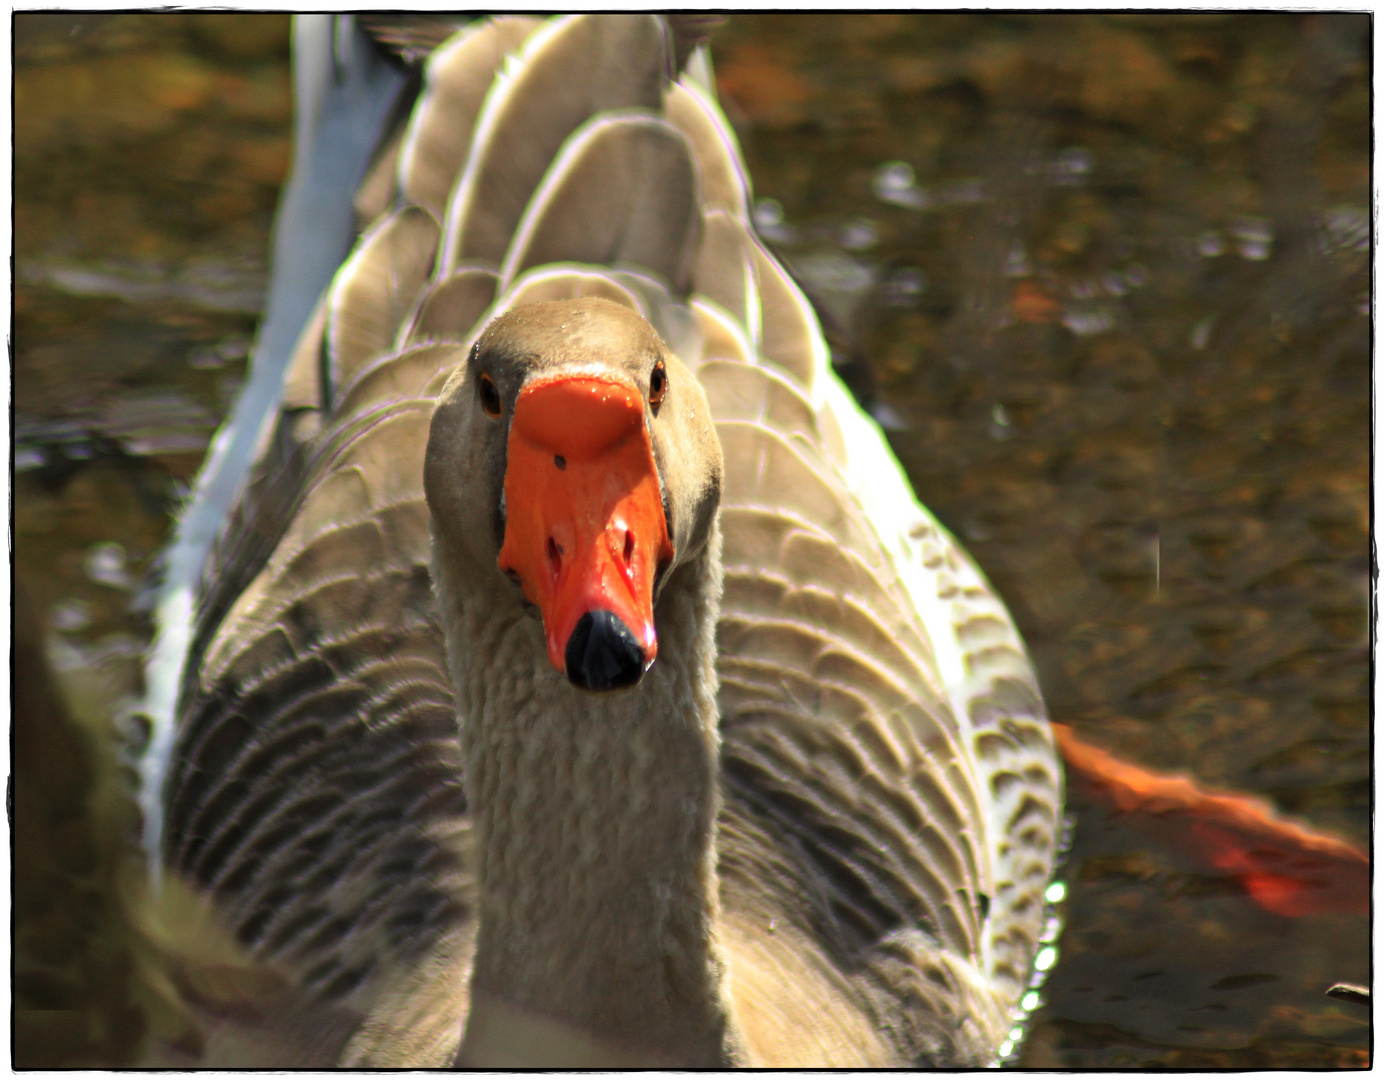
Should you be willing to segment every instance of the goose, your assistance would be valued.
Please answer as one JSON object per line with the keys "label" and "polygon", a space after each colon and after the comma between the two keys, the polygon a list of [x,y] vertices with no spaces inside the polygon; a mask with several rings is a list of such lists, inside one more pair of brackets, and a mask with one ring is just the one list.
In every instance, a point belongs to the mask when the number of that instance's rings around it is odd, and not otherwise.
{"label": "goose", "polygon": [[1064,783],[1034,672],[1009,614],[980,571],[914,495],[880,430],[838,381],[811,304],[751,229],[746,169],[699,52],[658,15],[500,17],[466,27],[431,53],[418,101],[365,180],[374,217],[311,314],[288,364],[253,465],[208,554],[194,602],[166,759],[156,787],[162,880],[225,935],[225,950],[169,964],[173,982],[202,1025],[201,1064],[532,1067],[985,1066],[1007,1053],[1045,931],[1044,895],[1058,846]]}

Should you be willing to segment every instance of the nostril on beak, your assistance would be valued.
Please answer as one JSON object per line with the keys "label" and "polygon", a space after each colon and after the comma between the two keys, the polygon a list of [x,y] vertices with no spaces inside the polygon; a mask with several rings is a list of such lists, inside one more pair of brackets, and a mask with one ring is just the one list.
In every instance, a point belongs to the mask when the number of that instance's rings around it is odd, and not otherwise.
{"label": "nostril on beak", "polygon": [[562,549],[551,536],[547,545],[547,554],[553,573],[556,574],[561,570],[561,563]]}
{"label": "nostril on beak", "polygon": [[634,538],[632,530],[626,529],[625,534],[623,552],[624,561],[627,565],[631,564],[633,558],[635,545]]}

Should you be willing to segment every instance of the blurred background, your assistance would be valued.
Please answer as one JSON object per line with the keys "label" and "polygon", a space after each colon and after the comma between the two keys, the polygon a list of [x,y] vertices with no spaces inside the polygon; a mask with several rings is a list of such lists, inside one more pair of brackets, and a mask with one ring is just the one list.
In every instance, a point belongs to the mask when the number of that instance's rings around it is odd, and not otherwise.
{"label": "blurred background", "polygon": [[[1282,812],[1362,846],[1370,839],[1369,464],[1371,372],[1370,22],[1364,14],[737,15],[713,38],[714,70],[754,178],[756,225],[819,305],[842,376],[881,423],[923,502],[961,539],[1007,600],[1034,655],[1051,716],[1124,759],[1267,799]],[[159,992],[152,955],[129,927],[121,897],[141,872],[129,760],[144,737],[133,717],[160,547],[211,438],[242,382],[266,285],[269,227],[292,152],[288,17],[280,14],[15,15],[14,543],[16,572],[14,794],[15,1066],[130,1065],[151,1032],[173,1040],[182,1021]],[[1241,882],[1189,858],[1160,822],[1115,814],[1073,790],[1063,933],[1019,1062],[1032,1067],[1349,1067],[1368,1063],[1368,1010],[1323,995],[1332,982],[1369,979],[1369,918],[1361,913],[1275,914],[1254,903]]]}

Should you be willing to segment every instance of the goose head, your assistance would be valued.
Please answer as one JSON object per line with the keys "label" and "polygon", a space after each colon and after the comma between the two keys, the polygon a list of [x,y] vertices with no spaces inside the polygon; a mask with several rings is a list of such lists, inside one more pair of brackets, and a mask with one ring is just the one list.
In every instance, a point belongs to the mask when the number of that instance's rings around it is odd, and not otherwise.
{"label": "goose head", "polygon": [[607,299],[583,298],[522,305],[493,319],[444,387],[434,414],[425,464],[425,490],[433,520],[435,573],[444,592],[480,597],[541,622],[541,634],[532,634],[535,656],[578,689],[596,693],[636,686],[657,658],[659,643],[655,609],[660,595],[682,568],[699,563],[711,538],[720,497],[723,464],[707,401],[695,377],[639,314]]}

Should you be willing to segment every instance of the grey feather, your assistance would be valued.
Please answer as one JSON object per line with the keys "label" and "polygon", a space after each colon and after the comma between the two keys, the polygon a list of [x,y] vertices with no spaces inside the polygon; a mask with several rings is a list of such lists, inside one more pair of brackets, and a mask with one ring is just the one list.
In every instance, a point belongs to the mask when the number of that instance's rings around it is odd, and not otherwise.
{"label": "grey feather", "polygon": [[329,295],[327,337],[330,360],[329,370],[333,388],[344,385],[367,363],[391,350],[400,329],[417,304],[418,296],[432,269],[440,229],[430,213],[419,207],[406,207],[380,222],[360,243],[338,273]]}
{"label": "grey feather", "polygon": [[656,116],[624,113],[603,113],[573,133],[549,169],[522,218],[500,274],[504,285],[528,268],[556,261],[609,265],[633,264],[659,275],[679,293],[686,293],[699,220],[695,174],[686,139],[671,125]]}
{"label": "grey feather", "polygon": [[600,15],[556,20],[527,41],[518,58],[492,87],[485,101],[474,139],[475,146],[450,202],[445,221],[443,269],[448,272],[457,264],[473,260],[498,266],[507,251],[522,214],[556,154],[571,133],[601,111],[636,108],[659,112],[666,61],[664,34],[657,18],[647,15]]}
{"label": "grey feather", "polygon": [[723,210],[743,221],[748,221],[749,180],[735,136],[718,109],[707,98],[705,92],[685,78],[670,89],[665,99],[664,114],[667,120],[681,131],[690,144],[697,168],[703,207],[709,210]]}
{"label": "grey feather", "polygon": [[542,22],[533,18],[511,17],[475,24],[456,34],[430,57],[425,69],[425,90],[408,124],[398,162],[400,188],[407,200],[432,212],[440,221],[445,213],[447,200],[465,161],[482,103],[506,57],[515,52]]}

